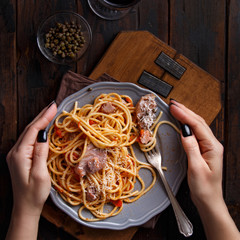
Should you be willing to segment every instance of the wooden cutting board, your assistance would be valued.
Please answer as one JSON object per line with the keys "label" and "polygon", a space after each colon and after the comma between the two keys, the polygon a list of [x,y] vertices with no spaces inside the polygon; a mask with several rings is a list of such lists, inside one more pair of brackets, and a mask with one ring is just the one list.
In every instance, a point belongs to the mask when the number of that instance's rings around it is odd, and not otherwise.
{"label": "wooden cutting board", "polygon": [[[166,103],[169,103],[170,97],[182,103],[198,114],[203,117],[208,124],[212,122],[220,111],[221,107],[220,88],[221,90],[220,82],[208,73],[200,68],[182,55],[177,53],[175,49],[172,48],[160,40],[150,33],[145,31],[134,31],[130,32],[122,32],[118,34],[116,38],[108,49],[105,54],[91,74],[89,78],[96,79],[105,72],[120,81],[127,82],[132,82],[142,86],[137,82],[144,70],[159,78],[173,87],[167,98],[160,96]],[[161,52],[163,52],[169,56],[186,69],[180,80],[173,76],[155,63],[155,61]]]}
{"label": "wooden cutting board", "polygon": [[[172,48],[148,32],[144,31],[135,31],[131,32],[120,32],[105,54],[91,74],[89,78],[96,79],[104,73],[108,74],[120,81],[127,82],[131,82],[138,84],[138,81],[144,70],[159,78],[172,86],[172,89],[167,97],[159,96],[168,104],[171,97],[172,98],[184,104],[205,119],[208,124],[212,122],[219,112],[221,108],[220,93],[220,82],[212,76],[194,64],[184,56],[178,53]],[[78,239],[85,240],[109,240],[114,238],[116,240],[131,240],[138,228],[134,227],[119,231],[100,229],[93,229],[80,225],[71,218],[61,211],[48,199],[43,211],[43,216],[58,227],[62,227],[66,231]],[[161,52],[165,53],[186,69],[181,78],[177,79],[154,62]]]}

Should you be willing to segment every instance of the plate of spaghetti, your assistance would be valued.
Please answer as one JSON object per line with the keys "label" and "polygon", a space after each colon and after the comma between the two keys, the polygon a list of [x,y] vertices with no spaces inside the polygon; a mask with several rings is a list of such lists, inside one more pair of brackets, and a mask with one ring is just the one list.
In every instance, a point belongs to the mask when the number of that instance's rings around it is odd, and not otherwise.
{"label": "plate of spaghetti", "polygon": [[100,82],[87,87],[69,96],[60,104],[55,119],[48,125],[49,153],[47,163],[52,185],[50,194],[53,201],[57,206],[76,221],[89,227],[121,230],[128,227],[141,225],[165,209],[170,203],[160,179],[155,170],[146,160],[144,153],[153,148],[157,142],[160,146],[166,178],[175,195],[186,173],[186,157],[181,144],[178,122],[171,115],[167,104],[151,91],[140,87],[132,83]]}

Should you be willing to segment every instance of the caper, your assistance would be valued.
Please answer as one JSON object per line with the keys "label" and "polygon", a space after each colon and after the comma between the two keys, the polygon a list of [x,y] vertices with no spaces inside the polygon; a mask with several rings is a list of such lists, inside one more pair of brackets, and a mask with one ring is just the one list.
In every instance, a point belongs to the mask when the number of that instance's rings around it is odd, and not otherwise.
{"label": "caper", "polygon": [[45,47],[51,50],[54,56],[58,56],[62,58],[68,57],[73,58],[75,58],[78,51],[80,51],[86,41],[85,40],[81,31],[81,26],[73,21],[69,22],[61,23],[60,22],[56,23],[56,27],[52,28],[50,28],[48,33],[46,33],[45,38]]}
{"label": "caper", "polygon": [[71,52],[69,56],[72,58],[75,58],[76,55],[72,52]]}

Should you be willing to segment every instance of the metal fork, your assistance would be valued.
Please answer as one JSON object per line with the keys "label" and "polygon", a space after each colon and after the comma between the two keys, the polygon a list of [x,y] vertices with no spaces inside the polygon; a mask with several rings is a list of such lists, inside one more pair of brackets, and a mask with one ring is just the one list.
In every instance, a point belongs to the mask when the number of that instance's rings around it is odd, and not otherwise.
{"label": "metal fork", "polygon": [[164,185],[169,198],[173,208],[178,226],[180,233],[187,237],[191,236],[193,232],[193,228],[192,224],[187,217],[180,206],[171,189],[167,181],[163,172],[161,164],[162,160],[161,154],[157,146],[157,144],[153,149],[148,152],[145,152],[145,155],[149,163],[155,167],[158,171],[160,175],[162,181]]}

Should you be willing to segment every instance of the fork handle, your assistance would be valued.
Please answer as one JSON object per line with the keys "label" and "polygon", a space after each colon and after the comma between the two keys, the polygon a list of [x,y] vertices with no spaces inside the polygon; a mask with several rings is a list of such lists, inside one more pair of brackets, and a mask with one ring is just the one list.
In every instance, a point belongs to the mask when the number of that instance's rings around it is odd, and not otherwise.
{"label": "fork handle", "polygon": [[167,181],[163,172],[159,169],[158,170],[159,173],[166,190],[173,208],[178,226],[180,233],[187,237],[191,236],[193,232],[193,226],[192,224],[183,211],[173,193]]}

